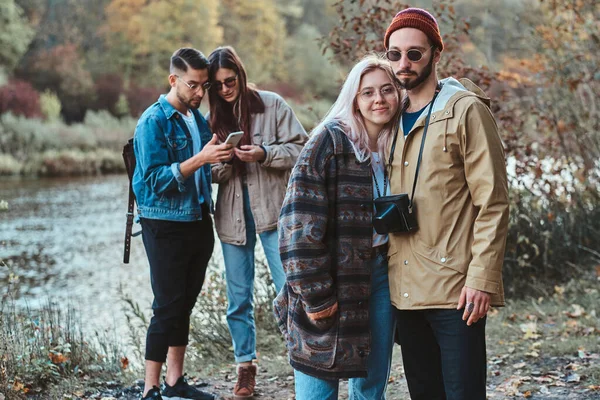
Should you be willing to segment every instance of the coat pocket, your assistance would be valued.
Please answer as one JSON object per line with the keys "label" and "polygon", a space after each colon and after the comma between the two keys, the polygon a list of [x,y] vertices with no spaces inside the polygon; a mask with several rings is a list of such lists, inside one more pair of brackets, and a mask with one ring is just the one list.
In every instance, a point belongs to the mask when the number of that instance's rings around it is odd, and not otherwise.
{"label": "coat pocket", "polygon": [[419,240],[414,240],[412,244],[413,252],[415,256],[421,263],[434,264],[438,267],[447,268],[465,275],[468,268],[468,263],[465,261],[453,256],[452,254],[446,253],[436,248],[428,246]]}
{"label": "coat pocket", "polygon": [[325,320],[317,322],[311,320],[307,315],[299,297],[293,301],[293,310],[290,321],[288,321],[289,343],[290,358],[301,363],[310,365],[320,368],[331,368],[335,363],[338,336],[339,318],[339,312],[335,315]]}

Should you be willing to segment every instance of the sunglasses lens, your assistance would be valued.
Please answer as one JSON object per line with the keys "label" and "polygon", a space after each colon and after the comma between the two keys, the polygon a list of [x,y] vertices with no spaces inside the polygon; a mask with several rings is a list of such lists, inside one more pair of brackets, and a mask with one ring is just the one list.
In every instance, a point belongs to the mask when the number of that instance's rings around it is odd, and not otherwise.
{"label": "sunglasses lens", "polygon": [[227,79],[223,82],[226,87],[231,88],[235,86],[237,77],[232,77],[234,78],[229,78]]}
{"label": "sunglasses lens", "polygon": [[423,56],[423,55],[420,51],[415,49],[412,49],[407,52],[407,57],[410,61],[415,62],[417,62],[421,60]]}
{"label": "sunglasses lens", "polygon": [[401,52],[395,50],[391,50],[386,53],[386,55],[387,59],[391,61],[399,61],[401,58]]}

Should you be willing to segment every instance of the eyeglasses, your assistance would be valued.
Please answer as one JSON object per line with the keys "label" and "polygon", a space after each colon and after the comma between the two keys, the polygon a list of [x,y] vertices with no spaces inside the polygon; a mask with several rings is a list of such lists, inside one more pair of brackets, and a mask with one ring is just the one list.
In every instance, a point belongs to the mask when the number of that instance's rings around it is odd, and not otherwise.
{"label": "eyeglasses", "polygon": [[218,92],[222,90],[223,89],[223,85],[227,87],[228,88],[233,88],[236,84],[236,80],[237,82],[238,75],[235,75],[235,76],[227,78],[223,81],[215,81],[212,83],[212,87]]}
{"label": "eyeglasses", "polygon": [[[423,57],[425,53],[435,46],[431,46],[430,48],[423,52],[417,49],[411,49],[406,52],[406,56],[410,62],[420,62]],[[400,61],[402,57],[402,52],[398,50],[389,50],[384,54],[388,60],[393,62]]]}
{"label": "eyeglasses", "polygon": [[198,84],[191,84],[182,79],[179,75],[175,75],[178,79],[182,81],[189,89],[193,91],[197,91],[201,87],[205,92],[209,90],[211,86],[211,83],[207,81],[200,85]]}
{"label": "eyeglasses", "polygon": [[[392,98],[397,96],[397,91],[395,87],[391,84],[387,84],[379,88],[379,92],[383,98],[388,99]],[[376,97],[377,90],[369,87],[364,89],[358,93],[359,97],[364,101],[370,101],[375,99]]]}

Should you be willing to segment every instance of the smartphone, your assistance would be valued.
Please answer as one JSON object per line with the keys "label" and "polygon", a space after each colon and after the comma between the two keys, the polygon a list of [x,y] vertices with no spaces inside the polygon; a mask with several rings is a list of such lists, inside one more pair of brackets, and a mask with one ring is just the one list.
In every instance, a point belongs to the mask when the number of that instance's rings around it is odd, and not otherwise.
{"label": "smartphone", "polygon": [[233,147],[236,147],[241,139],[243,135],[243,131],[236,131],[238,132],[234,132],[230,133],[224,143],[233,145]]}

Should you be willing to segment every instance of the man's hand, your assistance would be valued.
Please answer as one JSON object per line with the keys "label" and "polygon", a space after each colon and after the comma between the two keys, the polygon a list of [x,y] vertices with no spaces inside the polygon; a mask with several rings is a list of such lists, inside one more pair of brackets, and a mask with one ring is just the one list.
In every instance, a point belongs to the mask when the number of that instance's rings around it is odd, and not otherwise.
{"label": "man's hand", "polygon": [[244,145],[239,148],[234,149],[236,155],[241,161],[246,162],[255,162],[264,160],[266,157],[266,152],[260,146],[254,145]]}
{"label": "man's hand", "polygon": [[180,171],[184,179],[186,179],[190,176],[197,170],[207,163],[215,163],[230,160],[233,156],[232,144],[217,144],[217,136],[213,134],[212,138],[204,147],[201,152],[198,153],[189,159],[181,163],[180,164]]}
{"label": "man's hand", "polygon": [[202,150],[198,155],[202,160],[203,164],[210,163],[215,163],[229,161],[233,156],[233,146],[230,144],[217,144],[217,135],[213,134],[212,139],[206,144]]}
{"label": "man's hand", "polygon": [[457,308],[459,310],[464,307],[465,307],[462,319],[467,321],[467,325],[469,326],[485,316],[489,310],[491,297],[489,293],[464,286],[461,292]]}

